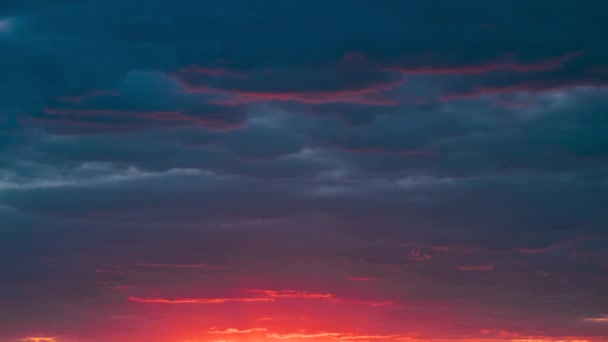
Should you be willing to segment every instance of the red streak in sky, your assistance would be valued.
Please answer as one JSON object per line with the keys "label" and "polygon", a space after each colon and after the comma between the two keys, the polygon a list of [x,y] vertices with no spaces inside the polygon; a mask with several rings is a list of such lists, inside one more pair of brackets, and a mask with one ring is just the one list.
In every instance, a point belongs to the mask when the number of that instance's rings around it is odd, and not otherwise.
{"label": "red streak in sky", "polygon": [[255,293],[261,293],[266,295],[272,298],[295,298],[318,299],[326,299],[335,298],[334,294],[326,293],[313,293],[304,291],[290,290],[266,290],[252,289],[248,289],[245,291]]}
{"label": "red streak in sky", "polygon": [[195,269],[211,269],[215,270],[219,269],[223,269],[223,267],[215,266],[211,266],[204,264],[179,264],[157,263],[136,263],[135,265],[140,267],[163,268],[172,268]]}
{"label": "red streak in sky", "polygon": [[457,266],[457,269],[460,271],[489,271],[494,270],[494,266],[492,265],[474,265],[470,266]]}
{"label": "red streak in sky", "polygon": [[168,304],[218,304],[230,302],[271,302],[275,300],[269,297],[249,298],[186,298],[176,299],[154,298],[142,298],[133,296],[129,296],[127,300],[131,301],[145,303]]}
{"label": "red streak in sky", "polygon": [[178,298],[174,299],[162,298],[144,298],[133,296],[128,297],[129,301],[144,303],[163,304],[220,304],[230,302],[273,302],[279,299],[298,299],[319,300],[326,301],[330,303],[358,304],[362,305],[379,306],[394,304],[389,301],[375,301],[353,300],[345,299],[337,297],[333,294],[329,293],[315,293],[303,291],[291,290],[277,290],[255,289],[245,289],[246,292],[261,294],[266,296],[258,297],[246,297],[206,298]]}
{"label": "red streak in sky", "polygon": [[349,277],[348,280],[351,281],[368,281],[372,280],[372,278],[366,277]]}

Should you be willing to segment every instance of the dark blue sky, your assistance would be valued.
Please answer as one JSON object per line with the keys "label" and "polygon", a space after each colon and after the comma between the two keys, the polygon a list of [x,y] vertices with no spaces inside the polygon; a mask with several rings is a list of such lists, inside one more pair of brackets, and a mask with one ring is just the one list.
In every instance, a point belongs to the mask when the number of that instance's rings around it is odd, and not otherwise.
{"label": "dark blue sky", "polygon": [[511,1],[233,0],[136,1],[132,0],[1,1],[0,6],[0,342],[149,342],[290,340],[315,342],[336,341],[606,341],[608,334],[608,97],[607,1]]}

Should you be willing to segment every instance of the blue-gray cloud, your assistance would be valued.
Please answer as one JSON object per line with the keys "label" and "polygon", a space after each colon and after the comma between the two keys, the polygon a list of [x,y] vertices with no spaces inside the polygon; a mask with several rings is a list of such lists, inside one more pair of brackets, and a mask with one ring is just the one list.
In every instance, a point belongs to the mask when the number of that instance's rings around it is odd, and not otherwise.
{"label": "blue-gray cloud", "polygon": [[[187,284],[206,284],[208,292],[242,287],[241,278],[256,278],[261,288],[289,288],[296,284],[318,291],[347,292],[380,301],[391,300],[400,305],[382,314],[390,326],[416,311],[408,328],[413,329],[440,312],[452,322],[442,333],[467,339],[480,335],[478,321],[486,328],[529,336],[602,336],[604,326],[583,319],[605,316],[608,255],[605,204],[608,193],[607,54],[603,41],[605,1],[516,1],[489,3],[485,1],[334,1],[327,3],[303,1],[220,1],[148,2],[130,1],[5,1],[0,4],[0,275],[0,339],[24,336],[34,328],[80,339],[118,315],[161,321],[124,304],[128,294],[152,291],[151,283],[172,293],[195,291]],[[144,267],[148,265],[207,265],[211,268]]]}

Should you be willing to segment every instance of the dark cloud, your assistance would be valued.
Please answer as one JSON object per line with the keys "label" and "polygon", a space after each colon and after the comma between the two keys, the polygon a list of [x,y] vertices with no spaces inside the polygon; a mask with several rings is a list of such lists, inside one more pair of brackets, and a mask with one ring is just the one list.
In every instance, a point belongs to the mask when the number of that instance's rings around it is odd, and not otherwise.
{"label": "dark cloud", "polygon": [[[234,321],[241,329],[256,322],[249,302],[230,300],[248,295],[296,294],[255,306],[270,334],[281,337],[323,331],[336,338],[355,325],[368,335],[387,340],[412,332],[415,338],[579,340],[601,341],[605,328],[608,251],[604,202],[608,195],[607,50],[604,43],[606,2],[560,1],[383,1],[180,1],[121,1],[3,1],[0,5],[0,254],[0,340],[23,341],[27,336],[54,337],[50,342],[137,340],[161,341],[206,339],[185,334]],[[220,305],[173,305],[188,298],[226,298]],[[330,294],[336,300],[315,300],[315,294]],[[129,297],[161,301],[128,301]],[[447,322],[437,330],[436,321]]]}

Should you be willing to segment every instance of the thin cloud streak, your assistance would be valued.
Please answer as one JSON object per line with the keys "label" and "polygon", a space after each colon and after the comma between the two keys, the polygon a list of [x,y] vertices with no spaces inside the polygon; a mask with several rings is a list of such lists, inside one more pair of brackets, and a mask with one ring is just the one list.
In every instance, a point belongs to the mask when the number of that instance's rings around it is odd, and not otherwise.
{"label": "thin cloud streak", "polygon": [[376,306],[382,306],[394,304],[392,301],[376,301],[356,300],[346,299],[338,297],[334,294],[328,293],[317,293],[294,290],[273,290],[251,289],[244,289],[245,292],[264,295],[255,297],[237,297],[215,298],[146,298],[134,296],[129,296],[127,300],[135,302],[154,304],[221,304],[231,302],[253,302],[273,302],[279,300],[301,299],[308,300],[318,300],[334,304],[342,303],[343,304],[352,304]]}

